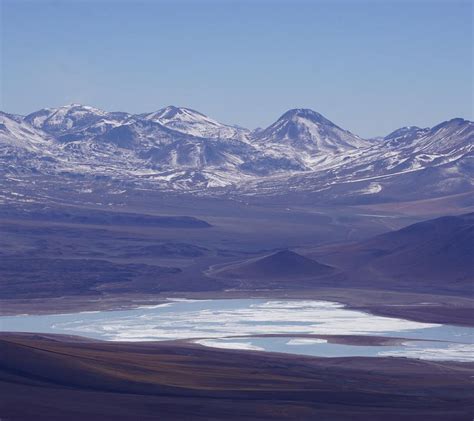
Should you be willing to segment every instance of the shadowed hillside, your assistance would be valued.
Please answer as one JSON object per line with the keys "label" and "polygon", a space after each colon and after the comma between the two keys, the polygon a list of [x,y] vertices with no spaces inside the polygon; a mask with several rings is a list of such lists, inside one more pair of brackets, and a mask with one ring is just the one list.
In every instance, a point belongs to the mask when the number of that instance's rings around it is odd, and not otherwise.
{"label": "shadowed hillside", "polygon": [[426,279],[437,279],[452,283],[462,282],[469,282],[474,280],[474,212],[466,215],[443,217],[415,224],[395,232],[381,235],[360,245],[362,250],[373,250],[376,259],[372,262],[372,266],[381,270],[386,270],[395,276],[404,278],[409,276]]}
{"label": "shadowed hillside", "polygon": [[2,334],[0,338],[0,410],[3,418],[10,420],[156,420],[243,420],[321,419],[361,421],[380,420],[456,420],[471,419],[473,411],[473,393],[469,382],[474,370],[472,364],[426,362],[401,358],[340,358],[332,359],[210,349],[181,343],[108,343],[56,335]]}
{"label": "shadowed hillside", "polygon": [[352,285],[376,286],[381,289],[403,289],[433,293],[472,293],[474,282],[474,212],[464,215],[443,217],[414,224],[399,230],[380,235],[356,244],[329,248],[322,248],[311,255],[323,261],[343,269]]}

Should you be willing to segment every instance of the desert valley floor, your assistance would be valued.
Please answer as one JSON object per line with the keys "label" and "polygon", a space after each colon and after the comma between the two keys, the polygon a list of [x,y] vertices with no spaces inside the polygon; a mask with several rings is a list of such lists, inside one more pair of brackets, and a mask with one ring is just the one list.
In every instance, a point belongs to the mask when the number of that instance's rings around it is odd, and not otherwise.
{"label": "desert valley floor", "polygon": [[[451,217],[441,216],[438,206],[446,207],[446,201],[419,201],[388,210],[382,205],[343,207],[287,207],[195,198],[184,201],[172,196],[137,195],[127,198],[127,208],[118,204],[106,206],[14,204],[2,206],[1,313],[0,322],[2,413],[6,419],[29,419],[40,411],[44,419],[129,419],[132,415],[146,419],[174,419],[185,416],[191,419],[240,419],[244,415],[258,419],[379,419],[468,419],[474,408],[472,335],[474,303],[472,296],[472,249],[464,247],[471,242],[474,223],[470,195],[450,197]],[[445,282],[448,270],[453,281]]]}

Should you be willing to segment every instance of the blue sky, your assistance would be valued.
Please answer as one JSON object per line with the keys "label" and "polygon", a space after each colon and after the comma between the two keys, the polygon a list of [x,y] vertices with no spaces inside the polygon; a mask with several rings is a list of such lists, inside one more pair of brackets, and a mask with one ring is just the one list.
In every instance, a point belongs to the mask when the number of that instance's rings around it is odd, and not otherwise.
{"label": "blue sky", "polygon": [[2,5],[1,110],[23,114],[42,108],[77,102],[112,110],[135,112],[153,111],[169,104],[194,108],[226,123],[235,123],[251,128],[268,125],[289,108],[302,107],[312,108],[346,129],[363,136],[377,136],[404,125],[431,126],[449,118],[458,117],[473,119],[473,32],[472,1],[410,0],[339,0],[334,1],[270,0],[199,0],[149,1],[0,0]]}

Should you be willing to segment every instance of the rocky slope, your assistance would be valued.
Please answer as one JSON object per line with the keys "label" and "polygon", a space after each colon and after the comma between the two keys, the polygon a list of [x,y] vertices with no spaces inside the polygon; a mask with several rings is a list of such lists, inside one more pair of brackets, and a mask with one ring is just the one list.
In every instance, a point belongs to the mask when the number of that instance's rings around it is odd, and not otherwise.
{"label": "rocky slope", "polygon": [[317,112],[306,109],[291,109],[266,129],[253,131],[221,123],[195,110],[170,106],[156,112],[134,115],[124,112],[109,112],[88,106],[73,104],[57,108],[45,109],[23,116],[0,113],[0,181],[4,189],[11,191],[9,180],[20,177],[59,181],[62,177],[93,181],[99,179],[128,183],[151,190],[184,191],[208,195],[265,196],[307,195],[332,202],[355,202],[405,200],[423,197],[437,197],[472,191],[474,184],[473,169],[474,123],[459,118],[444,122],[432,128],[407,127],[396,130],[384,138],[365,140],[338,126]]}

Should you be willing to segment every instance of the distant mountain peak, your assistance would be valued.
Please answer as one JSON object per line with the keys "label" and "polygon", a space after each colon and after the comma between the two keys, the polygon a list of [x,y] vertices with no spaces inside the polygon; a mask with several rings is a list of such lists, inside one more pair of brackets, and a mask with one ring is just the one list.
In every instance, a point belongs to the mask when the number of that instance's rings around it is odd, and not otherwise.
{"label": "distant mountain peak", "polygon": [[59,108],[87,108],[91,109],[96,107],[94,107],[78,103],[71,103],[58,107]]}
{"label": "distant mountain peak", "polygon": [[153,113],[154,117],[159,119],[166,120],[170,120],[174,118],[178,118],[180,116],[193,116],[203,118],[210,120],[212,120],[202,113],[192,109],[184,107],[180,107],[172,105],[163,108]]}
{"label": "distant mountain peak", "polygon": [[275,144],[283,144],[292,148],[295,153],[309,153],[313,155],[329,155],[361,147],[368,146],[370,142],[362,139],[348,131],[344,130],[322,115],[314,110],[302,108],[295,108],[287,111],[274,123],[265,129],[257,132],[255,136],[258,141],[268,145]]}
{"label": "distant mountain peak", "polygon": [[455,123],[468,123],[469,121],[463,118],[459,117],[454,117],[456,118],[453,118],[449,120],[448,121],[448,122]]}
{"label": "distant mountain peak", "polygon": [[57,107],[52,107],[43,109],[43,110],[54,111],[52,112],[65,111],[75,110],[78,111],[83,111],[95,113],[100,114],[107,114],[107,112],[94,106],[77,103],[71,103],[69,104],[65,104],[61,106]]}
{"label": "distant mountain peak", "polygon": [[82,126],[88,125],[108,115],[106,111],[91,106],[72,103],[74,104],[68,104],[55,108],[45,108],[30,114],[25,117],[25,120],[34,127],[42,129],[48,132],[57,133],[65,132],[72,129],[76,129]]}
{"label": "distant mountain peak", "polygon": [[331,121],[326,118],[321,114],[311,109],[305,108],[294,108],[296,109],[291,109],[284,113],[278,120],[287,120],[297,118],[301,118],[309,120],[315,122],[334,125]]}
{"label": "distant mountain peak", "polygon": [[395,130],[384,137],[384,140],[403,139],[410,140],[419,136],[423,134],[429,130],[429,128],[421,128],[417,126],[406,126]]}
{"label": "distant mountain peak", "polygon": [[457,117],[443,122],[433,127],[432,130],[434,131],[438,130],[442,128],[454,128],[466,126],[467,127],[472,127],[474,124],[474,122]]}
{"label": "distant mountain peak", "polygon": [[219,122],[198,111],[188,108],[170,105],[155,112],[142,115],[145,119],[160,123],[168,128],[187,134],[200,137],[211,138],[241,138],[249,131],[238,127],[227,125]]}

